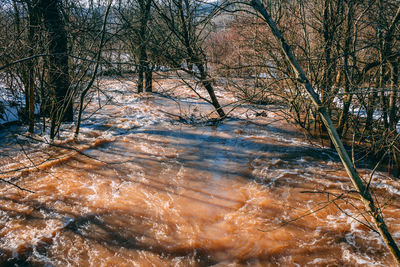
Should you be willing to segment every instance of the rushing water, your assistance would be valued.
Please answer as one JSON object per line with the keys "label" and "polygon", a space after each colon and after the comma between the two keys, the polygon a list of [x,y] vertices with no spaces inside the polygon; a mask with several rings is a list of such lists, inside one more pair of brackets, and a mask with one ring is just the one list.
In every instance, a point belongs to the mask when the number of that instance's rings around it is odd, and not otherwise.
{"label": "rushing water", "polygon": [[[3,131],[2,138],[7,141],[2,149],[2,170],[24,168],[19,171],[3,174],[3,178],[11,179],[23,188],[35,191],[30,193],[2,184],[0,198],[0,257],[3,262],[44,266],[318,266],[394,266],[394,262],[378,235],[363,224],[362,208],[351,191],[352,187],[335,154],[330,150],[309,144],[299,132],[270,111],[267,117],[255,115],[261,110],[250,106],[237,108],[223,124],[212,126],[183,123],[205,114],[211,108],[194,98],[186,88],[179,88],[180,98],[174,99],[155,94],[140,96],[126,92],[131,84],[104,80],[103,87],[113,98],[109,104],[86,120],[79,140],[66,139],[58,145],[74,146],[77,150],[48,146],[20,136],[16,141]],[[397,242],[400,243],[400,183],[378,173],[374,178],[373,189],[384,210],[385,218]],[[162,84],[163,88],[171,88],[176,81],[166,79]],[[94,100],[87,110],[86,117],[98,108]],[[369,170],[360,170],[364,177],[368,177]],[[224,94],[226,102],[234,99]],[[19,148],[19,154],[13,154]]]}

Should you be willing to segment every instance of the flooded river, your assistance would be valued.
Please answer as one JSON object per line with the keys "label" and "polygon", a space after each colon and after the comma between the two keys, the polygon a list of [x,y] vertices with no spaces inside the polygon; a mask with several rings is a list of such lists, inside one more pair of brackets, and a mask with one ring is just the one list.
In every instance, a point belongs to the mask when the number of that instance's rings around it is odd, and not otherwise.
{"label": "flooded river", "polygon": [[[4,265],[14,263],[24,266],[396,266],[378,235],[370,229],[348,179],[333,151],[309,143],[297,129],[289,125],[270,109],[263,114],[261,107],[242,106],[233,111],[230,118],[219,125],[189,124],[212,109],[184,87],[179,88],[179,97],[173,98],[158,94],[138,95],[126,92],[135,85],[124,81],[104,80],[102,86],[108,96],[100,96],[103,102],[110,100],[107,106],[92,114],[98,107],[96,100],[88,107],[80,138],[74,141],[64,130],[65,138],[56,148],[21,136],[12,139],[10,132],[2,131],[3,144],[1,162],[2,178],[11,179],[21,187],[35,192],[31,193],[1,183],[0,204],[0,259]],[[400,183],[378,172],[374,179],[373,188],[394,238],[400,245]],[[159,90],[172,87],[174,80],[164,80]],[[362,168],[361,173],[366,179],[370,171]],[[228,103],[234,97],[222,95]],[[14,172],[4,173],[11,169],[21,169]]]}

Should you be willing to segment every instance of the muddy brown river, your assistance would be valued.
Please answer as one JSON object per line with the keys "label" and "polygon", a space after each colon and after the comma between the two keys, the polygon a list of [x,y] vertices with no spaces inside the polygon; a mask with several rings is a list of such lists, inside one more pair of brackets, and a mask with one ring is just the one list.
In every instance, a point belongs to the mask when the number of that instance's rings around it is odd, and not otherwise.
{"label": "muddy brown river", "polygon": [[[72,140],[68,124],[64,128],[62,141],[57,141],[58,147],[47,145],[42,137],[17,136],[9,130],[2,130],[1,178],[10,180],[35,193],[27,192],[3,183],[0,189],[0,259],[4,266],[113,266],[396,266],[379,236],[371,229],[365,214],[335,153],[330,149],[311,144],[299,130],[282,120],[273,106],[268,107],[267,116],[258,116],[264,107],[242,105],[232,112],[230,118],[218,125],[203,125],[197,120],[213,110],[183,86],[175,90],[175,97],[158,94],[137,95],[129,92],[134,85],[126,81],[105,80],[101,83],[106,95],[95,94],[103,104],[108,100],[108,104],[93,114],[99,107],[99,101],[94,100],[87,109],[79,140]],[[400,245],[400,183],[383,173],[374,175],[373,190],[394,238]],[[169,90],[176,81],[165,80],[159,83],[158,91],[171,94]],[[235,100],[233,96],[219,92],[226,103]],[[370,170],[360,169],[363,178],[368,178]]]}

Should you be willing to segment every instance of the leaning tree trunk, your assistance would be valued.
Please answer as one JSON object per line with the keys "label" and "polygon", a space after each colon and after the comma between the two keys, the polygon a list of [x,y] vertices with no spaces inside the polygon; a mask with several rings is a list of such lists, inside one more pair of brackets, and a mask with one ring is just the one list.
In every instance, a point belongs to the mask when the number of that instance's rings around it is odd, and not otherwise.
{"label": "leaning tree trunk", "polygon": [[51,120],[50,138],[53,139],[56,134],[56,129],[60,124],[62,122],[69,122],[73,121],[73,117],[72,94],[70,90],[69,68],[68,61],[67,36],[59,6],[61,4],[59,0],[40,0],[39,2],[46,29],[48,33],[49,43],[49,52],[51,55],[49,58],[49,83],[51,95],[52,108],[50,116]]}
{"label": "leaning tree trunk", "polygon": [[[200,48],[194,49],[193,38],[191,38],[191,28],[192,18],[185,16],[183,6],[182,0],[177,1],[177,6],[179,11],[180,21],[181,22],[184,39],[184,45],[185,45],[189,61],[189,64],[195,65],[199,71],[200,77],[200,81],[203,86],[207,91],[210,97],[212,104],[220,117],[225,119],[226,115],[217,98],[212,84],[208,76],[207,71],[205,67],[206,65],[202,57],[201,53],[197,53]],[[188,1],[185,4],[187,14],[190,14]]]}
{"label": "leaning tree trunk", "polygon": [[207,73],[202,63],[197,63],[195,64],[198,69],[200,73],[201,82],[204,87],[207,91],[210,97],[212,105],[213,105],[217,112],[221,119],[226,117],[226,115],[219,102],[215,94],[214,89],[211,82],[208,78]]}
{"label": "leaning tree trunk", "polygon": [[375,206],[374,201],[370,193],[368,186],[365,185],[354,167],[350,158],[342,143],[340,138],[325,108],[322,104],[319,97],[303,71],[289,46],[264,6],[259,0],[252,0],[250,5],[263,16],[270,28],[274,36],[280,45],[281,48],[296,75],[296,79],[303,84],[306,90],[310,96],[326,127],[333,143],[346,170],[366,209],[373,219],[377,229],[394,258],[396,262],[400,265],[400,250],[392,237],[387,227],[379,209]]}

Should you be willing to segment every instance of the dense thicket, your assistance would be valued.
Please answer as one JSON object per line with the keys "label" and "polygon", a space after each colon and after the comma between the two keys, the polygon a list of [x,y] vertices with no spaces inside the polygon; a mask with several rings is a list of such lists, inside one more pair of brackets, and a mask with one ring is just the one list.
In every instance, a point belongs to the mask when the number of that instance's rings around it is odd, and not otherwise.
{"label": "dense thicket", "polygon": [[[238,93],[243,99],[257,103],[282,102],[288,106],[287,115],[310,133],[324,133],[324,129],[314,108],[299,88],[299,83],[293,77],[290,67],[259,16],[255,15],[249,6],[233,2],[213,3],[190,0],[169,0],[161,1],[139,0],[121,0],[114,3],[105,28],[104,48],[97,59],[106,3],[100,0],[87,2],[48,0],[30,0],[18,1],[2,0],[0,15],[1,32],[0,45],[2,53],[0,54],[2,94],[0,109],[3,117],[7,116],[7,106],[17,106],[19,120],[28,123],[30,132],[34,131],[35,116],[50,117],[50,134],[52,138],[56,135],[62,122],[73,120],[73,105],[80,91],[84,90],[98,60],[101,68],[95,68],[99,74],[119,74],[130,71],[137,74],[137,92],[152,91],[153,71],[164,70],[183,72],[194,78],[197,84],[205,88],[209,95],[205,100],[213,104],[220,117],[225,118],[225,113],[214,93],[217,80]],[[400,170],[400,161],[398,140],[399,106],[399,68],[400,8],[398,1],[390,0],[366,1],[326,0],[298,1],[266,1],[265,5],[283,32],[313,84],[337,127],[339,135],[353,144],[364,148],[363,155],[371,155],[378,160],[384,156],[393,171]],[[43,118],[43,129],[47,122]]]}
{"label": "dense thicket", "polygon": [[[338,134],[352,144],[363,148],[362,155],[369,155],[377,161],[384,155],[391,170],[398,174],[400,169],[399,138],[399,87],[398,80],[399,70],[400,6],[398,1],[364,1],[326,0],[304,1],[266,1],[266,6],[291,46],[301,65],[306,71],[311,82],[317,90],[322,100],[337,127]],[[209,38],[209,56],[218,74],[227,77],[227,81],[236,87],[244,98],[259,103],[277,100],[286,104],[290,109],[288,116],[312,134],[325,133],[318,113],[304,94],[299,82],[295,79],[290,65],[283,55],[278,45],[273,39],[263,20],[247,10],[226,15],[227,22],[221,30],[216,30]],[[239,86],[236,80],[239,76],[246,81]]]}

